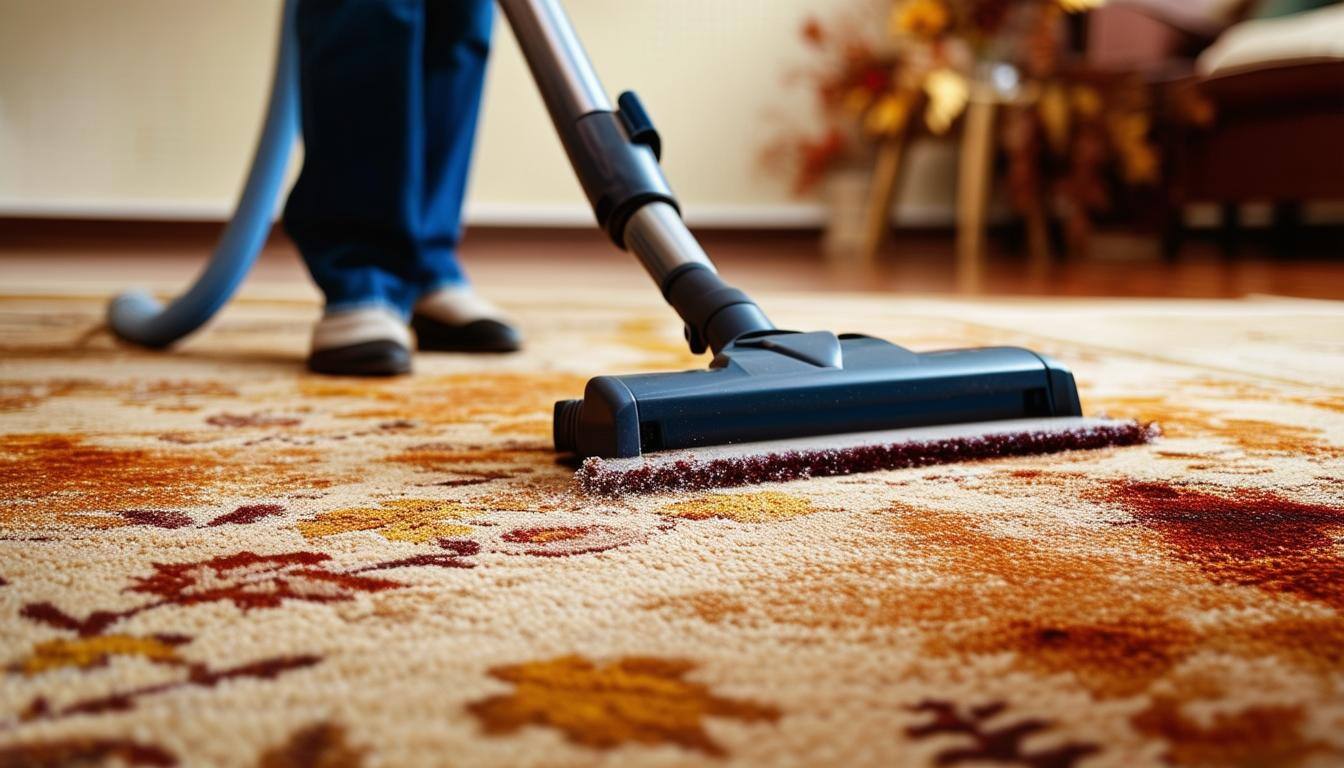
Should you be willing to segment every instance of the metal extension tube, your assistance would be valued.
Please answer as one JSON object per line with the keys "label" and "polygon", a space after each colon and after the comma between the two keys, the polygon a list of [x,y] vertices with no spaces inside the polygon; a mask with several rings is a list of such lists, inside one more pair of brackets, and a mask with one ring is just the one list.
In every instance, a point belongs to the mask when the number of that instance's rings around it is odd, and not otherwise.
{"label": "metal extension tube", "polygon": [[656,153],[662,144],[649,124],[632,125],[632,120],[648,120],[633,94],[622,95],[622,110],[615,111],[558,0],[498,0],[517,39],[571,163],[602,226],[618,246],[633,251],[687,325],[687,340],[695,353],[710,348],[716,353],[742,334],[773,330],[773,325],[746,295],[722,282],[710,260],[682,220],[671,191],[661,173]]}

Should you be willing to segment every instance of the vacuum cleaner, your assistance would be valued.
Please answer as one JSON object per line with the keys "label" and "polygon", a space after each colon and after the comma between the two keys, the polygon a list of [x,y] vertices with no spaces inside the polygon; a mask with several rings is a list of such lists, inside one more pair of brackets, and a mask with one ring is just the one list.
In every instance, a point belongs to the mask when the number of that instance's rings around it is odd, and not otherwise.
{"label": "vacuum cleaner", "polygon": [[[1151,437],[1151,429],[1133,422],[1083,418],[1077,387],[1070,371],[1052,359],[1022,348],[999,347],[917,353],[869,335],[778,330],[750,296],[726,283],[682,220],[677,201],[659,166],[662,139],[637,94],[626,91],[612,105],[558,0],[499,0],[597,221],[616,246],[634,254],[683,321],[687,343],[694,353],[713,352],[706,370],[598,377],[588,382],[582,398],[557,402],[554,411],[554,443],[557,451],[585,459],[577,476],[583,489],[599,493],[687,489],[801,478],[998,456],[1138,443]],[[143,292],[121,293],[109,306],[108,323],[118,337],[148,347],[164,347],[197,329],[225,304],[250,268],[270,228],[287,161],[298,133],[295,0],[287,0],[271,94],[261,138],[240,202],[205,271],[190,290],[165,308]]]}

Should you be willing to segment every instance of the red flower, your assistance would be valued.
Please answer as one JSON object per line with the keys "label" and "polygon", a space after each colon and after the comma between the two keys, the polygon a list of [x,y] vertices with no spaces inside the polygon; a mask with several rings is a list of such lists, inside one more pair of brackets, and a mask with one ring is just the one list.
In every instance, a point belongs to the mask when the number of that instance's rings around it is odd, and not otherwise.
{"label": "red flower", "polygon": [[823,179],[827,171],[839,157],[845,153],[847,145],[844,135],[838,129],[833,129],[816,140],[804,140],[799,148],[798,170],[795,180],[795,194],[805,194]]}
{"label": "red flower", "polygon": [[862,88],[874,94],[884,92],[890,86],[890,72],[884,68],[872,67],[862,72],[860,80]]}
{"label": "red flower", "polygon": [[802,30],[802,35],[805,41],[811,45],[819,47],[824,44],[826,35],[824,27],[816,17],[809,17],[804,23]]}

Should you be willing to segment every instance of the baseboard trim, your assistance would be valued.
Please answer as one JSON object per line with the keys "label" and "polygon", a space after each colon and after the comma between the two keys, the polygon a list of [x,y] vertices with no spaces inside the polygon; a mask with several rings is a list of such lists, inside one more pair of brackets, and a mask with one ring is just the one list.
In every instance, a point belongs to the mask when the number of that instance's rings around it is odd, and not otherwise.
{"label": "baseboard trim", "polygon": [[[216,201],[143,199],[131,201],[70,200],[31,202],[0,199],[0,217],[44,219],[87,219],[141,221],[202,221],[223,222],[232,215],[233,207]],[[685,215],[690,224],[699,226],[745,228],[817,228],[825,222],[825,208],[820,204],[805,203],[751,205],[686,205]],[[468,223],[485,226],[552,227],[586,228],[595,225],[591,209],[582,204],[553,204],[469,202],[464,213]]]}
{"label": "baseboard trim", "polygon": [[[232,208],[216,201],[143,199],[134,201],[73,200],[30,202],[0,199],[0,217],[20,219],[74,219],[177,222],[224,222],[232,213]],[[826,207],[820,203],[780,203],[774,204],[720,205],[684,205],[687,223],[693,227],[733,229],[791,229],[814,230],[824,227],[827,217]],[[586,228],[594,226],[594,217],[584,204],[529,204],[482,202],[468,204],[465,214],[468,225],[490,227],[545,228]],[[952,210],[942,206],[902,206],[895,212],[894,221],[899,226],[926,227],[949,226],[954,220]]]}

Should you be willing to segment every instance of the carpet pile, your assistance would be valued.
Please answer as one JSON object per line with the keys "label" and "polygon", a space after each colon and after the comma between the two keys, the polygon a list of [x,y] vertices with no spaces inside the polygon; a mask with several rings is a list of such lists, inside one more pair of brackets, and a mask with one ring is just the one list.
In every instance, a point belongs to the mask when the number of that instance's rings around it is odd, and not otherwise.
{"label": "carpet pile", "polygon": [[1151,445],[900,470],[676,495],[586,496],[548,450],[551,401],[577,396],[589,375],[703,366],[681,348],[677,323],[649,296],[512,292],[498,297],[528,332],[529,350],[513,357],[420,356],[416,376],[382,382],[315,377],[300,370],[315,304],[282,294],[249,294],[204,333],[169,354],[121,348],[98,330],[106,287],[63,285],[0,296],[0,765],[374,766],[379,765],[720,765],[1325,766],[1344,760],[1344,306],[1263,298],[1231,302],[953,302],[848,296],[771,296],[766,303],[782,326],[870,332],[918,349],[989,344],[1023,344],[1067,362],[1077,374],[1087,412],[1161,423],[1164,436]]}

